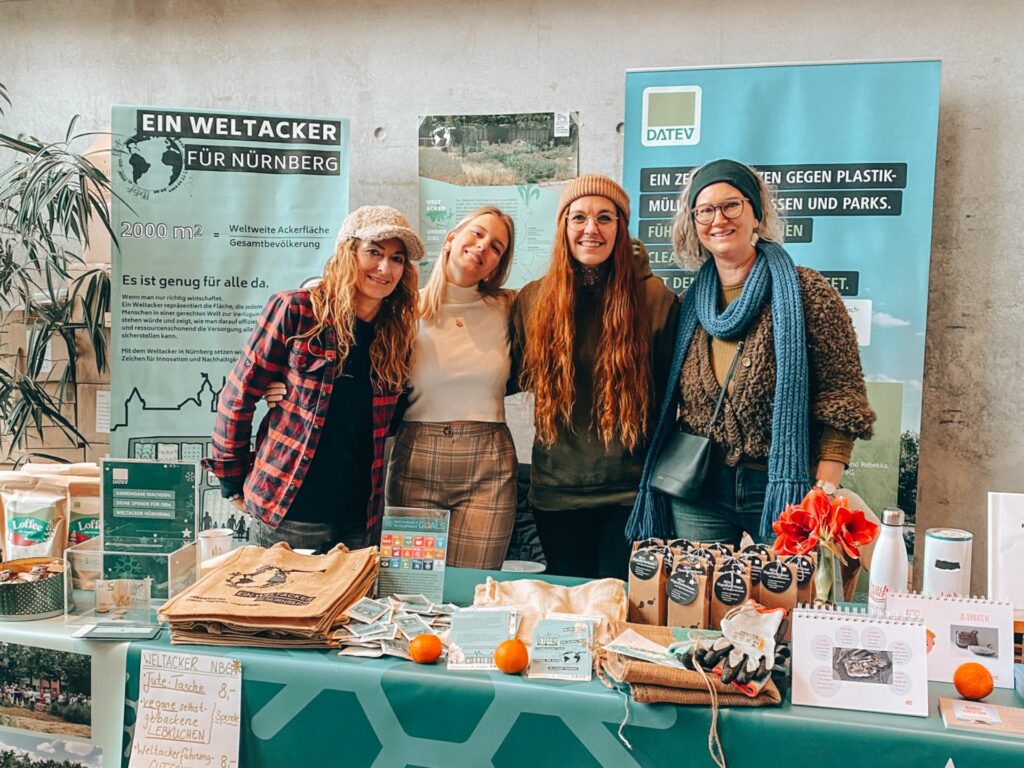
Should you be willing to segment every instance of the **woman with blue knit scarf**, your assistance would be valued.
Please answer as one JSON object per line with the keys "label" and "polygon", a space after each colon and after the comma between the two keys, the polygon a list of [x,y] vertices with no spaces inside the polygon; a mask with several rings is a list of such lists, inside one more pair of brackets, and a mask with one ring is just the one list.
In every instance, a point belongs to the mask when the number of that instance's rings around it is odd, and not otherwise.
{"label": "woman with blue knit scarf", "polygon": [[[796,266],[782,246],[782,227],[769,189],[750,167],[725,158],[708,163],[691,174],[672,233],[677,257],[685,267],[700,269],[684,298],[668,390],[655,430],[627,533],[631,539],[672,535],[696,541],[738,544],[744,531],[761,541],[772,541],[771,526],[787,503],[798,503],[813,484],[834,496],[849,459],[854,439],[869,439],[875,415],[868,404],[854,328],[839,294],[817,271]],[[701,489],[686,499],[666,496],[650,488],[651,477],[663,450],[676,429],[710,438],[711,462]],[[725,384],[725,396],[716,416],[716,404]]]}

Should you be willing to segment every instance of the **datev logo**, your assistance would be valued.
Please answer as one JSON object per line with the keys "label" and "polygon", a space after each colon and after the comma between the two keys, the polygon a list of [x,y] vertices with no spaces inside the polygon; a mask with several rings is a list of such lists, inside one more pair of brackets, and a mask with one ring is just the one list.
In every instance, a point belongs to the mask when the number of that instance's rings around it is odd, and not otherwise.
{"label": "datev logo", "polygon": [[667,146],[696,145],[700,142],[701,88],[697,86],[664,86],[646,88],[643,92],[642,127],[643,131],[642,142],[644,146]]}

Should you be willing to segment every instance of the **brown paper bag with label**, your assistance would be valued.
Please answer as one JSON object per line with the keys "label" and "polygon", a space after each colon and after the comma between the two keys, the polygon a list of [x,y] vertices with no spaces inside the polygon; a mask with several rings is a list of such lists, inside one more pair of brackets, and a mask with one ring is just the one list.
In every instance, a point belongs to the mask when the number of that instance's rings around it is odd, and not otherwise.
{"label": "brown paper bag with label", "polygon": [[785,558],[784,562],[793,562],[797,567],[798,593],[797,602],[803,604],[811,605],[814,598],[814,575],[817,563],[817,553],[809,553],[802,555],[792,555]]}
{"label": "brown paper bag with label", "polygon": [[630,558],[629,565],[628,596],[628,618],[630,622],[654,625],[665,625],[667,609],[665,587],[668,567],[666,561],[671,556],[665,547],[651,547],[643,549],[635,549]]}
{"label": "brown paper bag with label", "polygon": [[667,610],[667,625],[673,627],[696,628],[702,629],[708,627],[708,577],[702,568],[693,568],[684,566],[675,570],[669,577],[666,584]]}
{"label": "brown paper bag with label", "polygon": [[752,596],[749,566],[738,561],[733,561],[737,567],[721,568],[716,569],[711,583],[709,624],[711,629],[721,629],[721,619],[730,611],[740,605]]}
{"label": "brown paper bag with label", "polygon": [[[768,563],[762,568],[759,589],[759,602],[767,608],[785,608],[788,617],[796,606],[798,601],[798,583],[797,564],[793,562],[784,562],[775,560]],[[791,623],[786,621],[786,634],[785,638],[787,642],[791,639]]]}

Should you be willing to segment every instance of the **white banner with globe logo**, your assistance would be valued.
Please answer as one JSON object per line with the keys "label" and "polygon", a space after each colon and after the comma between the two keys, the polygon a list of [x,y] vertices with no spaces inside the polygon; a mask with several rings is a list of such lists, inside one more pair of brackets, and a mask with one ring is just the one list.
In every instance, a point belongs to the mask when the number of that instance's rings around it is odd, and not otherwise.
{"label": "white banner with globe logo", "polygon": [[[217,395],[268,297],[275,291],[296,288],[317,275],[333,251],[335,233],[348,211],[349,120],[338,118],[248,114],[207,110],[116,106],[112,110],[114,194],[111,221],[120,246],[112,253],[111,448],[112,456],[160,460],[198,460],[208,453]],[[215,477],[204,477],[204,528],[227,524],[231,509],[220,501]]]}

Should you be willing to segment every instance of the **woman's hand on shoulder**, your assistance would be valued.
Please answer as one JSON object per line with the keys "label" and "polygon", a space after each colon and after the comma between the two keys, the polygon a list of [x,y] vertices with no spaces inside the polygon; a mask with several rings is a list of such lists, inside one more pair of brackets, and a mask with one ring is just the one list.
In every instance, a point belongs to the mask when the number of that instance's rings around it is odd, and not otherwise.
{"label": "woman's hand on shoulder", "polygon": [[276,381],[269,384],[262,397],[266,401],[268,408],[272,409],[276,407],[279,402],[284,399],[287,393],[287,388],[284,382]]}

